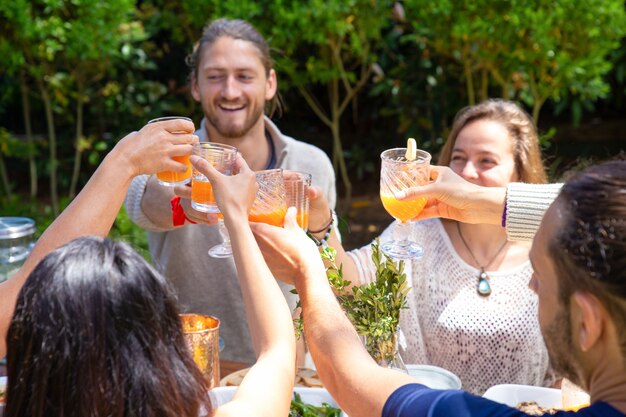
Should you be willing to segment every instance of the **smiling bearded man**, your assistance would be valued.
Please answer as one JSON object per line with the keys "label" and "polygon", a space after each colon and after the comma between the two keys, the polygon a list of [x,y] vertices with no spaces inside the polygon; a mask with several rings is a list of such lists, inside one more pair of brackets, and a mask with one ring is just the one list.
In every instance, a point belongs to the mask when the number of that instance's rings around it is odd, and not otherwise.
{"label": "smiling bearded man", "polygon": [[[336,198],[334,170],[326,154],[318,148],[282,134],[264,113],[272,114],[277,104],[277,76],[273,68],[267,42],[249,23],[239,20],[219,19],[208,25],[186,61],[191,70],[189,79],[193,98],[200,103],[205,117],[196,133],[202,141],[210,141],[235,146],[253,171],[275,168],[303,171],[312,174],[312,184],[322,191],[334,209]],[[171,188],[160,186],[155,177],[142,176],[134,179],[126,199],[126,207],[132,220],[147,231],[153,264],[175,285],[182,311],[212,315],[220,319],[220,336],[225,340],[225,349],[220,355],[223,359],[252,363],[255,359],[243,307],[243,301],[232,257],[221,259],[211,258],[206,251],[222,241],[217,227],[204,224],[188,224],[183,227],[173,225],[170,200],[175,194]],[[188,201],[184,198],[180,201],[188,217],[200,223],[215,223],[215,216],[211,217],[190,208]],[[291,286],[280,284],[290,307],[295,307],[295,296],[290,294]],[[190,195],[189,187],[180,186],[175,188],[176,194],[186,198]]]}

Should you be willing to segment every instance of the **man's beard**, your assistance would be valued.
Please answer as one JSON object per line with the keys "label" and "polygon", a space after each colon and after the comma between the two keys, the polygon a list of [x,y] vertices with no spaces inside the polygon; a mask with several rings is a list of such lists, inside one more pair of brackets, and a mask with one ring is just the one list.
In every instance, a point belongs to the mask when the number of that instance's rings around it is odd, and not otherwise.
{"label": "man's beard", "polygon": [[262,117],[264,110],[263,106],[255,107],[249,117],[245,118],[244,123],[239,126],[231,123],[227,123],[222,120],[213,113],[209,112],[205,112],[207,120],[222,137],[232,139],[237,139],[246,135],[258,121]]}
{"label": "man's beard", "polygon": [[547,348],[551,365],[557,374],[568,379],[574,383],[580,386],[579,373],[577,367],[577,360],[574,347],[572,340],[572,332],[571,319],[568,307],[560,303],[560,309],[552,323],[542,330],[543,337]]}

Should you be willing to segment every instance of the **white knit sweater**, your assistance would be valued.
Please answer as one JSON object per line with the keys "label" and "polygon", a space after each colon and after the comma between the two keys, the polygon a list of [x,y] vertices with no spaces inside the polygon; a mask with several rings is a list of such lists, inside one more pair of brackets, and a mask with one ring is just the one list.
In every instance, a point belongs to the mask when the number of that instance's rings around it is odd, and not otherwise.
{"label": "white knit sweater", "polygon": [[[537,297],[527,286],[533,270],[528,261],[510,270],[498,272],[489,272],[492,295],[481,297],[476,290],[479,271],[462,260],[455,250],[439,219],[411,223],[411,238],[424,246],[424,257],[408,262],[406,266],[407,279],[412,288],[408,298],[408,309],[402,312],[400,326],[405,339],[400,353],[406,363],[432,364],[450,370],[461,378],[464,389],[480,395],[490,386],[507,383],[535,385],[549,385],[554,381],[548,366],[548,355],[542,339],[537,317]],[[374,280],[375,269],[371,261],[371,245],[348,253],[356,263],[361,283]],[[381,242],[389,240],[396,224],[394,223],[381,235]]]}
{"label": "white knit sweater", "polygon": [[514,241],[528,241],[532,239],[541,221],[546,210],[558,194],[563,184],[540,184],[510,183],[507,187],[506,214],[506,228],[508,239]]}

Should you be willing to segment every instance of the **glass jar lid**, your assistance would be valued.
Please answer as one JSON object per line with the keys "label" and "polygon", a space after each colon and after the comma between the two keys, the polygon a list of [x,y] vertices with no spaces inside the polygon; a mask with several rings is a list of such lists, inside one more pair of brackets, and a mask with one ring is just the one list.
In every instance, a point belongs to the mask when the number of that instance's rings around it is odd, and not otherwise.
{"label": "glass jar lid", "polygon": [[35,223],[32,219],[24,217],[0,217],[0,240],[4,240],[20,238],[26,236],[35,234]]}

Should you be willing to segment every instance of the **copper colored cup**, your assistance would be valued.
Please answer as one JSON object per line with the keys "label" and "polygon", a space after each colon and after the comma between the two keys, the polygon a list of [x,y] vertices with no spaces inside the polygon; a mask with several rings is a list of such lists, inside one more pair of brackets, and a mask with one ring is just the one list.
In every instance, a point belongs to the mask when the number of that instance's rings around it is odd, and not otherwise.
{"label": "copper colored cup", "polygon": [[219,350],[219,328],[220,320],[214,317],[195,314],[180,314],[183,332],[186,343],[192,354],[194,360],[204,376],[210,390],[219,385],[220,377]]}

